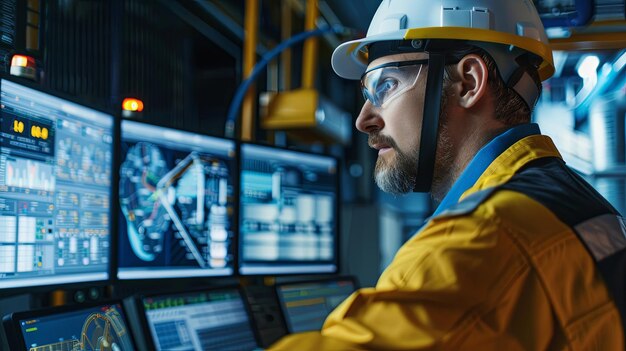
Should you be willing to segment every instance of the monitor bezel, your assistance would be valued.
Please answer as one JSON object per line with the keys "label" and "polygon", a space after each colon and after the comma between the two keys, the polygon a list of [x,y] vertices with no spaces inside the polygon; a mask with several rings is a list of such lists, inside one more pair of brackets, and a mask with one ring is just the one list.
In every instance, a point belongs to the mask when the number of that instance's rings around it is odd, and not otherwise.
{"label": "monitor bezel", "polygon": [[[239,205],[239,148],[239,142],[233,138],[218,136],[179,127],[129,118],[121,118],[119,125],[118,160],[115,171],[117,177],[116,188],[116,225],[115,229],[117,233],[113,260],[115,263],[111,278],[112,282],[117,283],[126,283],[131,284],[139,282],[146,282],[164,280],[174,280],[183,282],[201,279],[209,279],[231,277],[237,276],[238,269],[237,264],[238,259],[237,254],[237,238],[239,234],[238,227],[239,215],[238,211]],[[120,253],[119,242],[119,228],[122,223],[118,220],[121,210],[119,202],[119,174],[123,159],[122,154],[121,145],[123,141],[122,134],[122,125],[124,121],[127,121],[148,126],[169,129],[173,131],[177,131],[232,142],[234,147],[235,155],[233,159],[234,171],[233,183],[234,191],[233,195],[234,199],[233,208],[233,238],[231,242],[233,246],[233,256],[232,273],[224,275],[179,276],[147,278],[119,278],[119,257]]]}
{"label": "monitor bezel", "polygon": [[191,290],[171,289],[165,289],[155,293],[143,294],[138,294],[132,297],[139,323],[139,327],[147,348],[151,350],[157,350],[149,325],[148,319],[146,315],[146,311],[143,303],[143,299],[167,296],[184,295],[188,295],[200,293],[209,293],[230,290],[234,290],[238,291],[242,299],[248,319],[256,344],[260,346],[260,337],[257,326],[255,322],[251,307],[244,290],[240,285],[224,285],[190,289]]}
{"label": "monitor bezel", "polygon": [[595,14],[595,0],[574,0],[574,5],[576,9],[575,14],[565,16],[561,16],[557,18],[541,18],[541,14],[539,14],[542,22],[545,28],[562,27],[581,27],[586,26]]}
{"label": "monitor bezel", "polygon": [[[286,147],[254,142],[242,141],[239,144],[239,148],[237,153],[239,158],[239,181],[238,185],[239,195],[237,231],[238,229],[237,242],[237,272],[238,276],[255,277],[279,276],[283,277],[308,275],[313,276],[331,275],[339,272],[341,264],[340,252],[341,238],[340,233],[341,227],[340,208],[342,201],[341,177],[342,169],[341,159],[333,155],[319,153]],[[336,172],[337,176],[335,177],[336,197],[334,213],[335,219],[334,258],[335,269],[332,271],[297,271],[285,273],[252,273],[245,274],[241,272],[242,264],[242,260],[241,231],[240,213],[242,209],[241,192],[241,175],[243,168],[243,157],[242,150],[245,145],[264,147],[277,150],[299,153],[307,155],[328,157],[335,160],[336,168]],[[307,262],[303,262],[302,266],[306,266]]]}
{"label": "monitor bezel", "polygon": [[130,320],[128,311],[124,305],[122,300],[117,299],[115,300],[107,300],[96,302],[69,305],[11,313],[3,317],[3,323],[9,345],[13,351],[29,351],[19,324],[20,320],[36,318],[44,318],[54,315],[75,312],[95,308],[106,305],[119,305],[122,311],[123,315],[131,342],[134,348],[137,349],[137,343],[131,330]]}
{"label": "monitor bezel", "polygon": [[280,288],[285,286],[300,285],[333,282],[344,280],[351,281],[354,287],[355,292],[360,289],[360,285],[356,276],[348,275],[340,275],[338,276],[328,277],[320,279],[304,280],[299,280],[289,281],[277,283],[274,286],[274,290],[275,298],[279,306],[282,316],[284,323],[285,328],[289,334],[295,333],[291,329],[290,323],[287,318],[288,313],[286,308],[283,303],[282,299],[280,297]]}
{"label": "monitor bezel", "polygon": [[[112,284],[115,268],[113,265],[113,259],[116,253],[112,248],[117,238],[113,231],[117,226],[117,196],[116,186],[119,160],[119,144],[120,136],[119,132],[120,120],[120,113],[111,108],[104,108],[100,106],[94,106],[92,101],[82,100],[74,96],[45,87],[26,79],[12,76],[6,73],[0,72],[0,91],[2,88],[2,84],[1,80],[6,80],[11,82],[50,96],[70,102],[81,106],[110,116],[112,124],[112,136],[113,140],[112,151],[112,160],[111,193],[109,207],[111,211],[109,215],[109,221],[111,228],[109,235],[109,257],[106,272],[108,278],[100,280],[86,280],[77,282],[65,283],[50,283],[1,288],[0,291],[0,297],[26,293],[49,292],[51,287],[67,289],[68,290],[89,287],[103,287]],[[26,279],[38,279],[37,277]]]}

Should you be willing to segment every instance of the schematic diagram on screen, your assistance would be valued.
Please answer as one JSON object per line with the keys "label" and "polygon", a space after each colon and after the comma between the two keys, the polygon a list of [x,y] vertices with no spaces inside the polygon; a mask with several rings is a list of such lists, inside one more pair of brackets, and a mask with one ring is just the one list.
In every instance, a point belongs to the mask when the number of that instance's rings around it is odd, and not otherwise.
{"label": "schematic diagram on screen", "polygon": [[[83,319],[78,321],[83,323],[81,324],[70,323],[65,329],[72,335],[68,338],[62,337],[58,342],[50,343],[36,343],[28,349],[31,351],[47,351],[56,350],[79,351],[120,351],[133,349],[132,342],[129,335],[129,331],[122,316],[113,305],[100,311],[96,311],[92,312]],[[45,325],[31,327],[38,332],[41,326],[43,335],[37,335],[46,341],[50,338],[48,334],[55,331],[47,329]],[[23,322],[26,331],[31,330],[26,324],[38,321]]]}
{"label": "schematic diagram on screen", "polygon": [[148,142],[141,141],[129,146],[120,169],[120,207],[126,224],[127,238],[133,253],[136,257],[147,264],[174,266],[193,266],[203,268],[219,268],[227,266],[229,261],[230,215],[231,211],[228,200],[232,193],[232,186],[229,185],[230,169],[225,161],[211,154],[195,151],[184,152],[170,149]]}

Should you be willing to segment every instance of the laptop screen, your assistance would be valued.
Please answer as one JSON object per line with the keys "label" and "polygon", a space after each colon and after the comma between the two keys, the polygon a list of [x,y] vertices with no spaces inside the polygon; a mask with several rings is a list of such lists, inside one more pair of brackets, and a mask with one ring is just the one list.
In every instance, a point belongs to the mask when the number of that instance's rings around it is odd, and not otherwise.
{"label": "laptop screen", "polygon": [[291,333],[318,330],[320,330],[327,316],[344,300],[356,289],[354,281],[349,278],[342,278],[324,281],[294,283],[277,286],[278,297],[284,314],[288,329]]}
{"label": "laptop screen", "polygon": [[135,350],[134,345],[125,315],[120,304],[107,304],[68,312],[54,313],[37,316],[37,312],[26,312],[27,316],[23,318],[18,316],[17,319],[24,342],[24,350],[38,351],[59,350]]}
{"label": "laptop screen", "polygon": [[146,320],[155,349],[172,351],[213,349],[220,350],[252,350],[258,346],[251,325],[250,316],[247,310],[241,294],[236,288],[179,294],[162,295],[146,297],[142,299]]}

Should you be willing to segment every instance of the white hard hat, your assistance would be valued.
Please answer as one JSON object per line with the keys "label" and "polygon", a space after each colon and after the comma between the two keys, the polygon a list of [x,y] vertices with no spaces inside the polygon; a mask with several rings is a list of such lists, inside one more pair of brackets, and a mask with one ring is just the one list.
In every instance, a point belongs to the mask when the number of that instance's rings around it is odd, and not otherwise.
{"label": "white hard hat", "polygon": [[[511,51],[521,50],[535,54],[542,59],[538,72],[542,81],[554,75],[554,65],[552,55],[543,26],[532,1],[526,0],[383,0],[372,20],[366,37],[344,43],[335,49],[332,58],[332,67],[339,76],[349,79],[359,79],[367,67],[367,45],[377,42],[395,40],[430,39],[446,39],[473,41],[481,47],[480,43],[488,44],[499,44]],[[503,77],[506,82],[508,70],[494,57]],[[492,54],[488,47],[482,47]]]}
{"label": "white hard hat", "polygon": [[486,50],[496,63],[499,74],[507,86],[516,92],[532,110],[541,92],[535,81],[534,70],[542,81],[552,76],[555,70],[552,55],[542,23],[531,0],[383,0],[372,20],[366,37],[341,44],[332,55],[332,67],[339,76],[349,79],[360,79],[366,70],[368,63],[376,58],[402,52],[428,52],[428,72],[425,91],[427,97],[424,101],[418,163],[414,191],[429,191],[432,184],[436,152],[441,98],[445,65],[453,62],[457,54],[454,50],[469,45]]}

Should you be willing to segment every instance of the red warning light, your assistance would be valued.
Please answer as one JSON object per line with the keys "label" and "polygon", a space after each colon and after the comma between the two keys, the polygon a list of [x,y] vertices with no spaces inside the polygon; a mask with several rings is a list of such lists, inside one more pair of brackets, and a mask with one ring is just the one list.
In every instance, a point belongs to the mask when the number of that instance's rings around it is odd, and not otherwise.
{"label": "red warning light", "polygon": [[28,67],[29,65],[29,61],[31,66],[34,64],[34,59],[30,57],[23,55],[14,55],[11,62],[11,66],[24,67]]}
{"label": "red warning light", "polygon": [[17,54],[12,57],[11,61],[10,74],[16,76],[22,77],[34,80],[36,80],[36,63],[34,58],[26,55]]}

